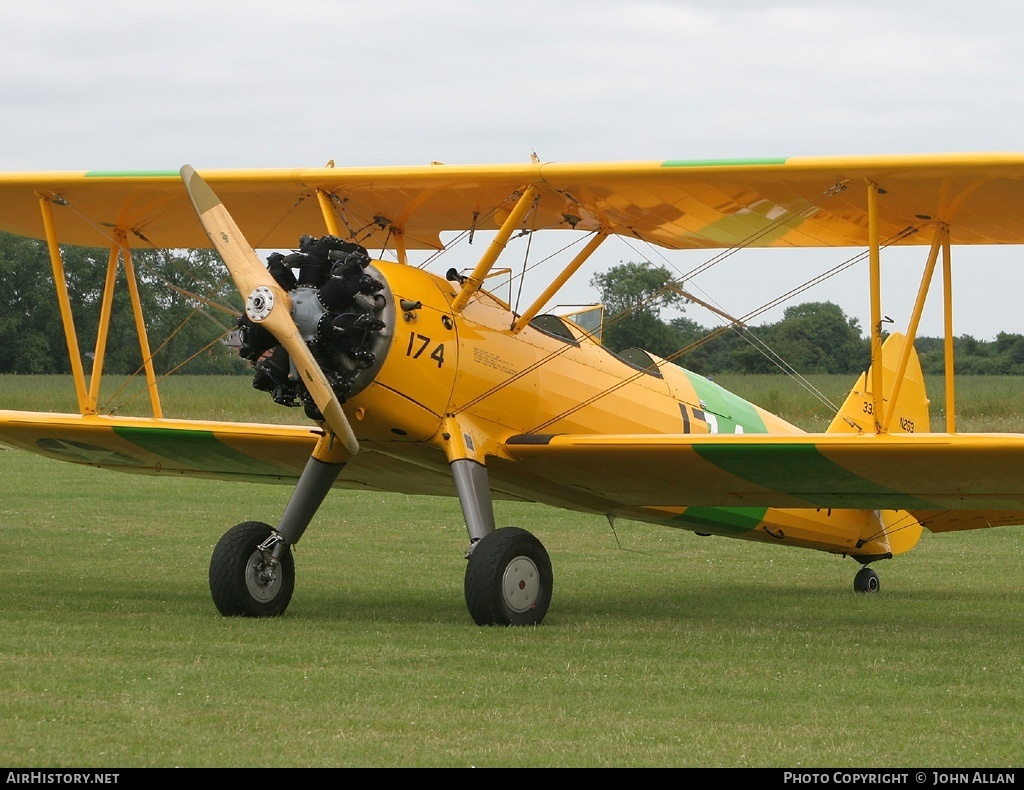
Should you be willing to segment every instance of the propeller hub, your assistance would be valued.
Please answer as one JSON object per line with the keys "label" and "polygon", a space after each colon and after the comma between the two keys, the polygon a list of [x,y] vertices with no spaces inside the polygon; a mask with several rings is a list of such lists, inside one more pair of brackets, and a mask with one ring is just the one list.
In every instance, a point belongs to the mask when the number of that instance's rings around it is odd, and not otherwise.
{"label": "propeller hub", "polygon": [[246,313],[251,321],[258,323],[266,319],[270,314],[274,307],[275,299],[273,291],[268,286],[259,286],[251,292],[246,301]]}

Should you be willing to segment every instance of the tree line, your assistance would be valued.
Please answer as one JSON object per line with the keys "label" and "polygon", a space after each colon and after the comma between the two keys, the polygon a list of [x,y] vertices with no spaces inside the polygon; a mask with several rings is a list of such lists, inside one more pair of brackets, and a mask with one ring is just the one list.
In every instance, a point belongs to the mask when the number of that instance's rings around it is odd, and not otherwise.
{"label": "tree line", "polygon": [[[590,279],[605,306],[604,344],[613,350],[637,346],[704,375],[728,373],[773,373],[789,367],[802,374],[823,373],[858,374],[866,369],[870,360],[870,342],[857,319],[848,316],[832,302],[809,302],[788,307],[780,321],[752,327],[706,327],[685,316],[662,320],[661,313],[664,308],[686,308],[686,296],[670,288],[674,276],[665,268],[642,262],[620,264]],[[982,341],[965,334],[954,339],[955,369],[959,375],[1024,375],[1024,335],[999,333],[994,341]],[[940,374],[945,372],[944,339],[920,336],[915,341],[924,374]]]}
{"label": "tree line", "polygon": [[[241,302],[221,262],[212,250],[138,250],[130,252],[153,360],[158,375],[176,370],[196,374],[242,372],[248,365],[218,340],[234,327],[234,317],[210,305],[217,303],[240,311]],[[0,373],[39,374],[69,373],[71,369],[49,253],[45,242],[0,233]],[[61,246],[62,260],[79,349],[88,373],[96,345],[109,256],[108,249]],[[143,361],[123,265],[118,266],[103,371],[116,374],[133,374],[141,368]],[[207,302],[200,301],[189,294],[196,294]]]}
{"label": "tree line", "polygon": [[[660,313],[666,308],[685,308],[686,296],[667,287],[674,279],[667,269],[645,262],[620,264],[590,280],[605,307],[604,344],[614,351],[637,346],[702,374],[779,372],[780,362],[802,373],[858,374],[868,366],[870,346],[859,323],[831,302],[809,302],[788,307],[779,322],[726,330],[706,327],[683,315],[664,321]],[[136,250],[131,253],[156,373],[176,371],[195,374],[247,372],[248,364],[220,340],[234,327],[235,319],[214,304],[240,311],[241,301],[213,250]],[[70,373],[70,367],[48,251],[44,242],[0,233],[0,373],[41,374]],[[97,336],[109,254],[107,249],[65,246],[62,255],[79,347],[88,371]],[[981,341],[965,335],[955,339],[956,369],[961,374],[1024,375],[1024,335],[1000,333],[994,341]],[[142,359],[123,265],[118,267],[104,371],[129,375],[141,369]],[[941,374],[944,370],[943,339],[922,337],[916,343],[925,373]]]}

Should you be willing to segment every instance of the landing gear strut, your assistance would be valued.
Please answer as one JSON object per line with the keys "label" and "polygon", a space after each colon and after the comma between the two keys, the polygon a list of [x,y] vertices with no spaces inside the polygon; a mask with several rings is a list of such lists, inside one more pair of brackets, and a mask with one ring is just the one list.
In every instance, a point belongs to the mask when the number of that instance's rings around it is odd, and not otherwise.
{"label": "landing gear strut", "polygon": [[287,607],[294,589],[295,571],[291,548],[300,538],[345,464],[320,460],[317,456],[330,457],[331,437],[326,435],[318,443],[302,474],[276,529],[262,522],[243,522],[225,533],[215,548],[211,560],[209,578],[212,598],[223,616],[271,617],[281,615]]}

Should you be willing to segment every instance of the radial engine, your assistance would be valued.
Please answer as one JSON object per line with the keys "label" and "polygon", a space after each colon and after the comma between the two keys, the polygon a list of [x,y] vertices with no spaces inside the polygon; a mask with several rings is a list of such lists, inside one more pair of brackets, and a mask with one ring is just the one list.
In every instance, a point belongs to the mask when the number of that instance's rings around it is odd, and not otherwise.
{"label": "radial engine", "polygon": [[[267,260],[268,270],[278,285],[288,293],[292,303],[292,318],[341,403],[367,387],[382,365],[393,335],[395,311],[392,296],[385,280],[373,266],[365,248],[334,236],[302,236],[298,250],[290,254],[272,253]],[[240,355],[254,366],[253,387],[270,393],[277,404],[290,407],[302,406],[310,420],[322,421],[323,417],[304,385],[288,353],[259,321],[273,308],[273,296],[269,289],[258,289],[247,299],[246,312],[239,320]]]}

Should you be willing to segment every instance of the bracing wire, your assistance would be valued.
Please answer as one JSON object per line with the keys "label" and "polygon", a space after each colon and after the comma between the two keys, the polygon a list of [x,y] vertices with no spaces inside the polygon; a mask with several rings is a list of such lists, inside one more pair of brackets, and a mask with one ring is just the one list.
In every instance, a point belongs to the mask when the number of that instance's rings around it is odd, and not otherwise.
{"label": "bracing wire", "polygon": [[[744,324],[793,297],[854,265],[865,258],[867,253],[861,252],[824,273],[789,291],[741,317],[739,322]],[[647,370],[641,370],[566,410],[532,429],[526,433],[537,432],[595,402],[647,374]],[[662,362],[657,362],[656,366],[670,363],[715,338],[735,328],[733,323],[716,329],[665,358]],[[912,227],[902,230],[883,246],[887,246],[917,231]]]}
{"label": "bracing wire", "polygon": [[[824,190],[813,200],[808,202],[802,209],[781,215],[767,225],[757,230],[734,247],[716,254],[713,258],[629,307],[605,320],[605,327],[625,319],[637,311],[649,307],[665,297],[671,287],[725,260],[739,250],[750,246],[760,239],[797,218],[818,208],[817,203],[846,189],[845,184],[837,183]],[[461,406],[458,411],[464,411],[565,353],[569,347],[565,346],[550,353]],[[755,317],[805,289],[801,287],[793,290],[749,314],[742,321]],[[724,326],[701,341],[692,343],[669,357],[666,361],[671,361],[707,342],[730,328]],[[810,287],[841,271],[842,264],[832,271],[811,281]],[[637,376],[627,377],[621,386],[645,374],[642,370]],[[571,414],[594,400],[589,400],[567,412]],[[845,264],[846,268],[861,259],[862,255]],[[593,338],[593,332],[584,332],[587,338]],[[614,391],[619,387],[612,387],[608,392]],[[594,399],[601,396],[600,392]]]}

